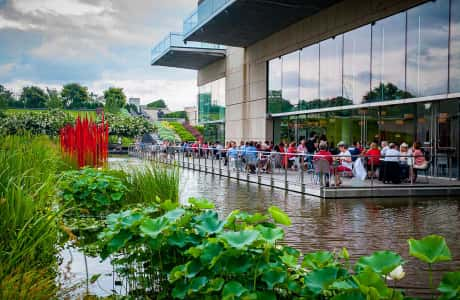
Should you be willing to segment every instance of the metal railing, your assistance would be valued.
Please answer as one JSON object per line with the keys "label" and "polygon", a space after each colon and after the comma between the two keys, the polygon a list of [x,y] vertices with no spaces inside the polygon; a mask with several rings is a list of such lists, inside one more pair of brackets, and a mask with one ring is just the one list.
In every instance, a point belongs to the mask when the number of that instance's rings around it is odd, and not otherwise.
{"label": "metal railing", "polygon": [[347,156],[326,154],[285,153],[265,151],[252,151],[233,149],[223,149],[158,145],[139,145],[132,145],[129,151],[130,155],[149,160],[154,160],[164,163],[175,164],[181,167],[268,186],[302,193],[315,194],[321,189],[360,188],[370,188],[385,187],[388,182],[393,186],[412,186],[419,184],[438,186],[459,184],[452,179],[452,157],[448,156],[445,162],[445,177],[439,177],[434,171],[437,158],[432,158],[422,166],[414,166],[415,157],[411,155],[388,155],[384,157],[378,157],[362,155],[353,155]]}
{"label": "metal railing", "polygon": [[226,5],[231,2],[235,0],[204,0],[195,10],[191,15],[184,20],[183,25],[183,30],[185,37],[192,32],[201,25],[215,13]]}
{"label": "metal railing", "polygon": [[213,49],[225,49],[224,46],[214,44],[198,42],[190,42],[184,43],[184,34],[171,32],[151,49],[151,62],[152,64],[161,57],[172,47],[190,48]]}

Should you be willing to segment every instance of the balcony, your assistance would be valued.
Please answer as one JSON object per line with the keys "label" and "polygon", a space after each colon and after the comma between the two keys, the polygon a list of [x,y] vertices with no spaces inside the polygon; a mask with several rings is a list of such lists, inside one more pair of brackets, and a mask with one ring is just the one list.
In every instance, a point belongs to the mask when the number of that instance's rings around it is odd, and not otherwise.
{"label": "balcony", "polygon": [[258,41],[263,39],[304,18],[315,14],[341,0],[224,0],[204,0],[198,7],[183,23],[183,29],[185,37],[185,41],[193,41],[213,43],[223,45],[239,47],[246,47],[251,45]]}
{"label": "balcony", "polygon": [[185,43],[183,34],[179,33],[170,33],[151,50],[151,66],[163,66],[198,70],[216,61],[225,57],[225,48],[220,45],[198,42],[189,42]]}

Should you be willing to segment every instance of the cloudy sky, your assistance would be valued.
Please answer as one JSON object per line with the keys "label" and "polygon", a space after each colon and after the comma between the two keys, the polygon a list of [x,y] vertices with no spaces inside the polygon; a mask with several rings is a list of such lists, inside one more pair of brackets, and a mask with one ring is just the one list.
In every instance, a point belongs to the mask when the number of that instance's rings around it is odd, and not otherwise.
{"label": "cloudy sky", "polygon": [[44,87],[60,88],[64,83],[77,82],[88,86],[89,90],[99,94],[109,86],[123,87],[128,97],[140,97],[144,104],[160,98],[165,99],[172,110],[196,104],[196,75],[195,71],[149,66],[150,49],[170,31],[181,31],[183,19],[190,14],[196,5],[196,0],[0,0],[0,83],[17,92],[25,85],[38,85]]}

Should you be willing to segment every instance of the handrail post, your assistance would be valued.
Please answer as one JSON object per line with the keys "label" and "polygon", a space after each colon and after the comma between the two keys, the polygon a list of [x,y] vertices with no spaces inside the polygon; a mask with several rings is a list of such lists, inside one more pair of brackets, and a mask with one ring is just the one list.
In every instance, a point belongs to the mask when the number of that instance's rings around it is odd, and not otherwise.
{"label": "handrail post", "polygon": [[207,173],[207,155],[205,155],[204,162],[205,162],[204,167],[204,172]]}
{"label": "handrail post", "polygon": [[222,176],[222,170],[221,163],[221,159],[217,160],[219,161],[219,176]]}
{"label": "handrail post", "polygon": [[371,187],[373,187],[375,173],[374,168],[374,162],[371,156]]}
{"label": "handrail post", "polygon": [[286,155],[285,156],[283,159],[284,163],[285,162],[284,168],[285,174],[284,173],[285,177],[284,175],[285,183],[285,190],[289,189],[288,188],[288,186],[287,171],[289,162]]}
{"label": "handrail post", "polygon": [[300,159],[301,163],[299,165],[300,170],[300,174],[301,178],[300,177],[301,191],[302,195],[305,191],[304,180],[304,166],[303,159],[301,156]]}
{"label": "handrail post", "polygon": [[214,170],[214,160],[215,158],[213,154],[211,157],[211,173],[214,174],[215,173]]}

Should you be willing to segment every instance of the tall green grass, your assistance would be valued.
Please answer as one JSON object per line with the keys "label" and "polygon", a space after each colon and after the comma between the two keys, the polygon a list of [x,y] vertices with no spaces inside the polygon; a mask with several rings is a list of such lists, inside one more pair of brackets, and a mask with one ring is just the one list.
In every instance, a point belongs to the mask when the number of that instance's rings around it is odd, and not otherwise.
{"label": "tall green grass", "polygon": [[174,202],[179,202],[179,171],[178,167],[167,166],[156,163],[152,163],[140,168],[124,170],[125,175],[123,177],[124,183],[128,188],[128,192],[126,196],[127,203],[144,203],[163,202],[167,200]]}
{"label": "tall green grass", "polygon": [[0,299],[47,299],[56,289],[55,278],[57,267],[56,255],[57,251],[59,211],[56,210],[58,172],[68,167],[62,161],[58,147],[47,137],[21,136],[0,136],[0,267]]}

